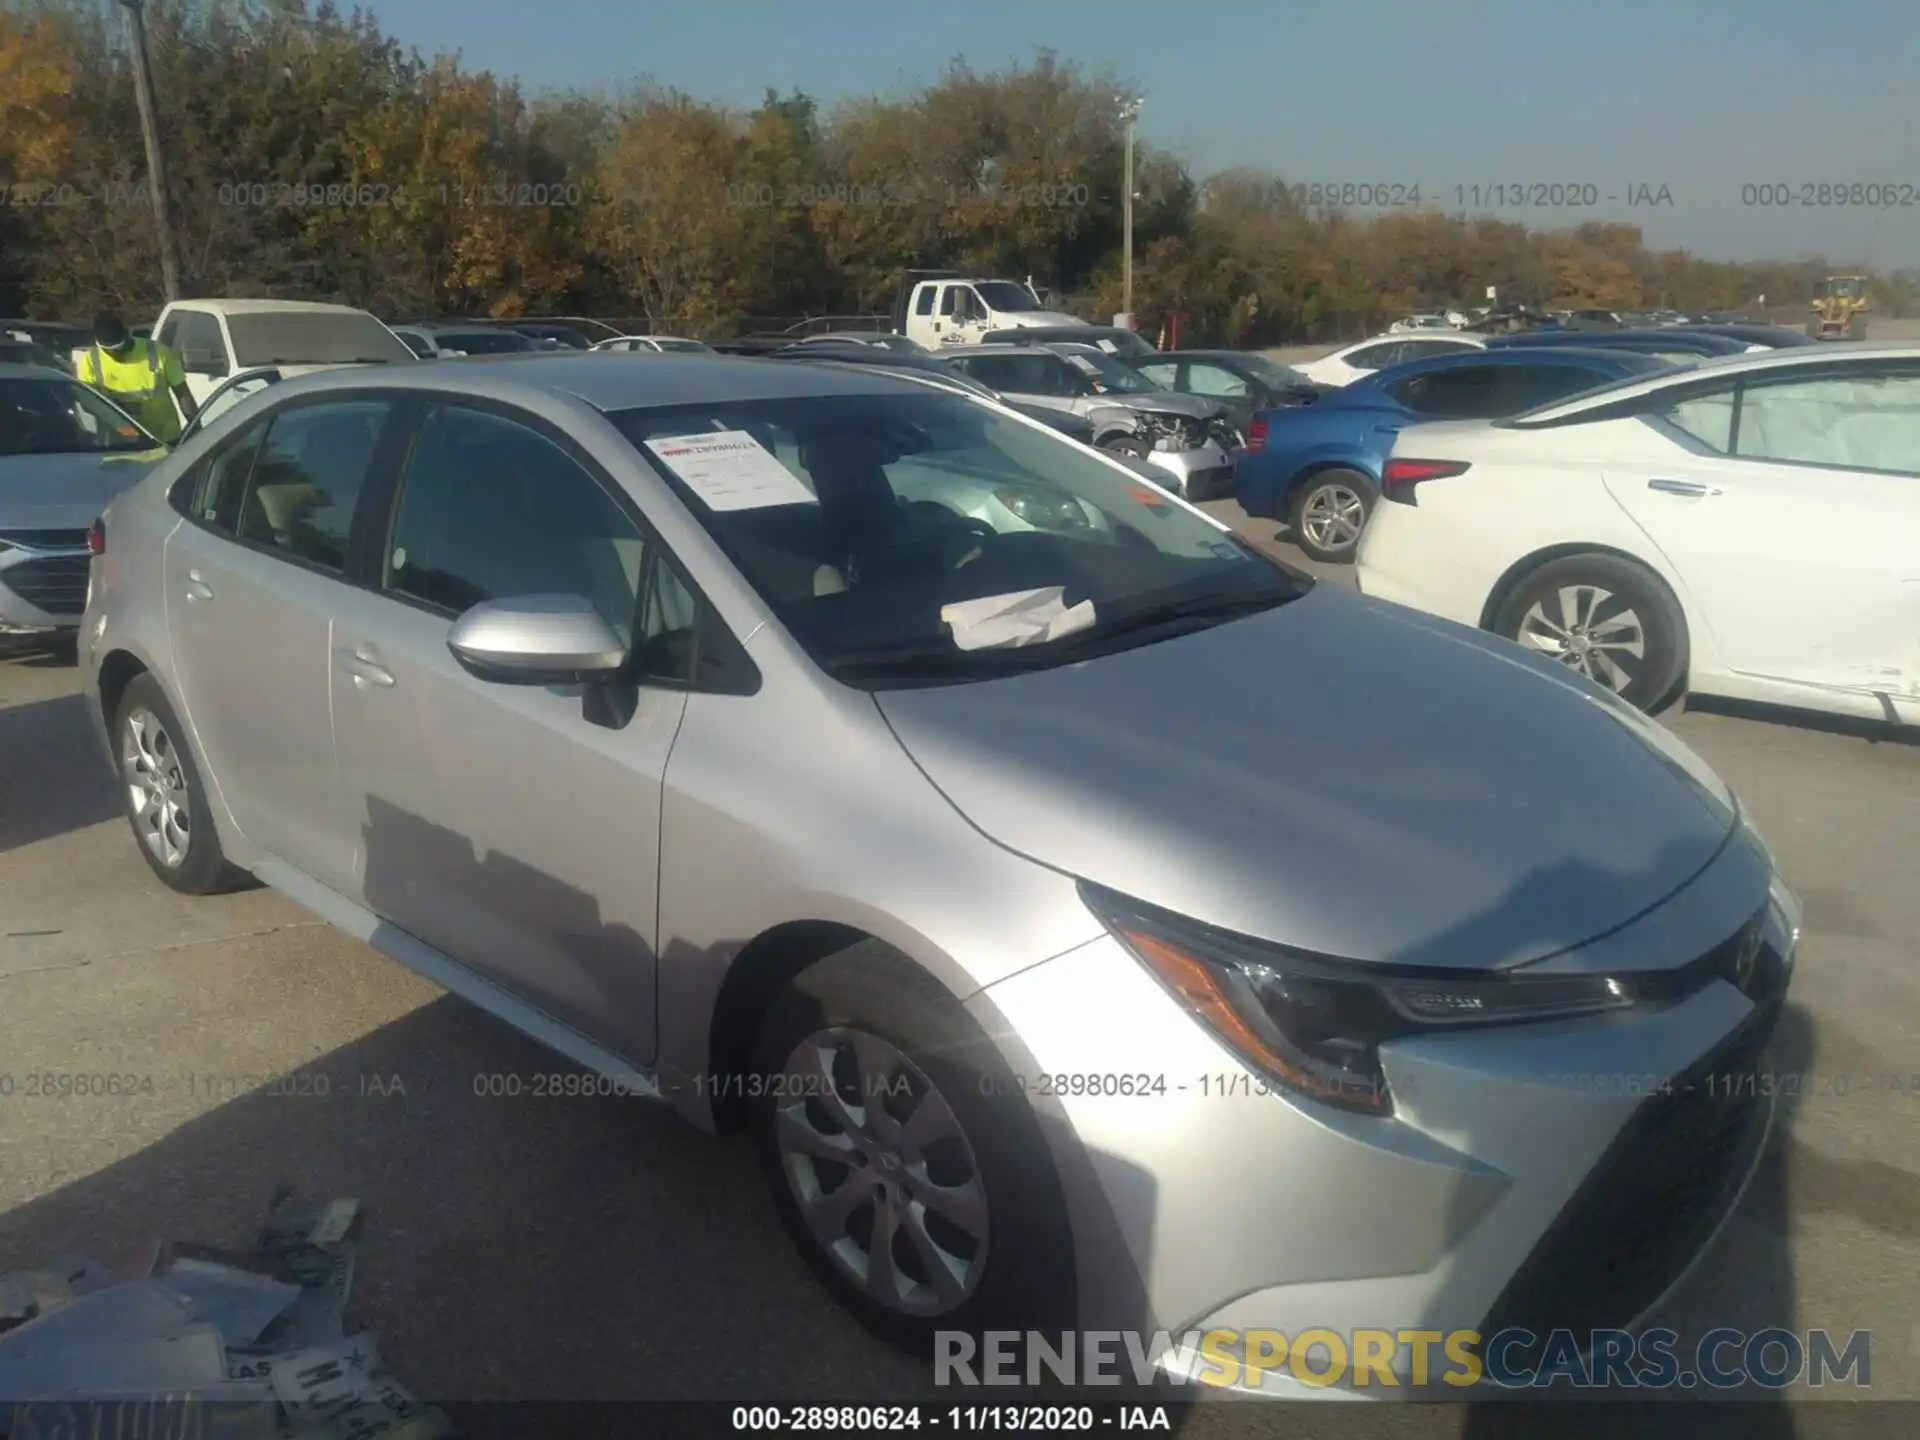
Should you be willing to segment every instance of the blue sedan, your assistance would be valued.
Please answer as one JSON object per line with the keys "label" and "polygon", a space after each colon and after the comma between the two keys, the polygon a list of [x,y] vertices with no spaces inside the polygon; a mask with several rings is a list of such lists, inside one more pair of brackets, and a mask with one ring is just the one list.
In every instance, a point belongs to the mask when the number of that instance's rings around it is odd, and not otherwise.
{"label": "blue sedan", "polygon": [[1235,496],[1248,515],[1289,522],[1295,544],[1315,559],[1332,562],[1350,561],[1378,493],[1381,467],[1400,428],[1432,419],[1502,419],[1633,375],[1672,368],[1674,361],[1651,355],[1596,347],[1506,347],[1439,356],[1393,367],[1332,391],[1311,406],[1262,410],[1254,415],[1234,480]]}

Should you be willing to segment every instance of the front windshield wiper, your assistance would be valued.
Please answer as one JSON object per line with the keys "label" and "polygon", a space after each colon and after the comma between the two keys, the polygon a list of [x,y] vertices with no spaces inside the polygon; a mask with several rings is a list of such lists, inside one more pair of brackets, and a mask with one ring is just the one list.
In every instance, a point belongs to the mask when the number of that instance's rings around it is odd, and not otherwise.
{"label": "front windshield wiper", "polygon": [[1212,594],[1142,606],[1118,613],[1110,620],[1097,620],[1093,627],[1067,635],[1055,643],[1075,647],[1087,643],[1096,644],[1114,638],[1166,626],[1194,622],[1219,622],[1274,608],[1300,596],[1299,592],[1289,591],[1256,596]]}

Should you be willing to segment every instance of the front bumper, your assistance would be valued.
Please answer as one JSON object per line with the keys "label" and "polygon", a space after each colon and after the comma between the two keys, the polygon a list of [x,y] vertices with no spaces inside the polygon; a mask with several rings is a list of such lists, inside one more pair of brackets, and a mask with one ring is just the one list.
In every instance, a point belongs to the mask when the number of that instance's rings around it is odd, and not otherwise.
{"label": "front bumper", "polygon": [[1173,476],[1172,490],[1190,500],[1209,498],[1231,488],[1236,463],[1230,453],[1212,441],[1202,448],[1184,451],[1150,451],[1146,457],[1149,463]]}
{"label": "front bumper", "polygon": [[[1406,1040],[1382,1048],[1396,1113],[1386,1118],[1357,1116],[1274,1092],[1189,1017],[1118,943],[1106,938],[994,985],[983,995],[1032,1055],[1026,1079],[1083,1155],[1105,1209],[1074,1214],[1078,1265],[1123,1269],[1137,1280],[1138,1308],[1088,1311],[1083,1279],[1081,1327],[1186,1332],[1422,1331],[1595,1329],[1632,1326],[1686,1273],[1743,1192],[1771,1118],[1763,1087],[1750,1081],[1782,1007],[1798,927],[1777,902],[1768,909],[1770,967],[1748,992],[1715,978],[1681,1000],[1631,1013]],[[1692,946],[1702,926],[1721,927],[1729,899],[1751,914],[1760,867],[1738,846],[1672,902],[1709,880],[1697,926],[1664,917],[1659,932]],[[1413,1348],[1405,1344],[1390,1357],[1397,1388],[1305,1387],[1270,1371],[1256,1393],[1344,1398],[1412,1398]]]}
{"label": "front bumper", "polygon": [[74,631],[79,626],[86,599],[91,554],[83,548],[30,549],[11,545],[0,549],[0,634]]}

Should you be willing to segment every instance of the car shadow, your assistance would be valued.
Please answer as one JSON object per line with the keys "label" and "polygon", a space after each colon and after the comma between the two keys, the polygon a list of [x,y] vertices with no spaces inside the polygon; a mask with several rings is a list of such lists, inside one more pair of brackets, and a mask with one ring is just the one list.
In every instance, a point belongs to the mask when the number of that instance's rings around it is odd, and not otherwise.
{"label": "car shadow", "polygon": [[87,828],[123,815],[116,777],[102,749],[84,695],[70,694],[0,709],[0,853]]}
{"label": "car shadow", "polygon": [[72,669],[78,665],[77,641],[73,635],[0,635],[0,663],[15,663],[30,669]]}
{"label": "car shadow", "polygon": [[1876,720],[1715,696],[1687,695],[1684,706],[1686,713],[1703,713],[1865,740],[1871,744],[1888,744],[1898,746],[1920,746],[1920,726],[1906,725],[1892,719]]}

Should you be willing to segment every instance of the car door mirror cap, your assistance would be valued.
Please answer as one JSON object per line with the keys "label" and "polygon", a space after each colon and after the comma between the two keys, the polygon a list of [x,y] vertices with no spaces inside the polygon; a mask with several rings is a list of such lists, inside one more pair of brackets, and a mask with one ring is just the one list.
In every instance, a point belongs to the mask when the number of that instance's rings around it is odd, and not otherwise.
{"label": "car door mirror cap", "polygon": [[544,686],[589,683],[615,678],[628,667],[629,649],[589,600],[574,594],[527,595],[485,602],[468,609],[453,626],[446,642],[457,663],[477,678],[491,683]]}

